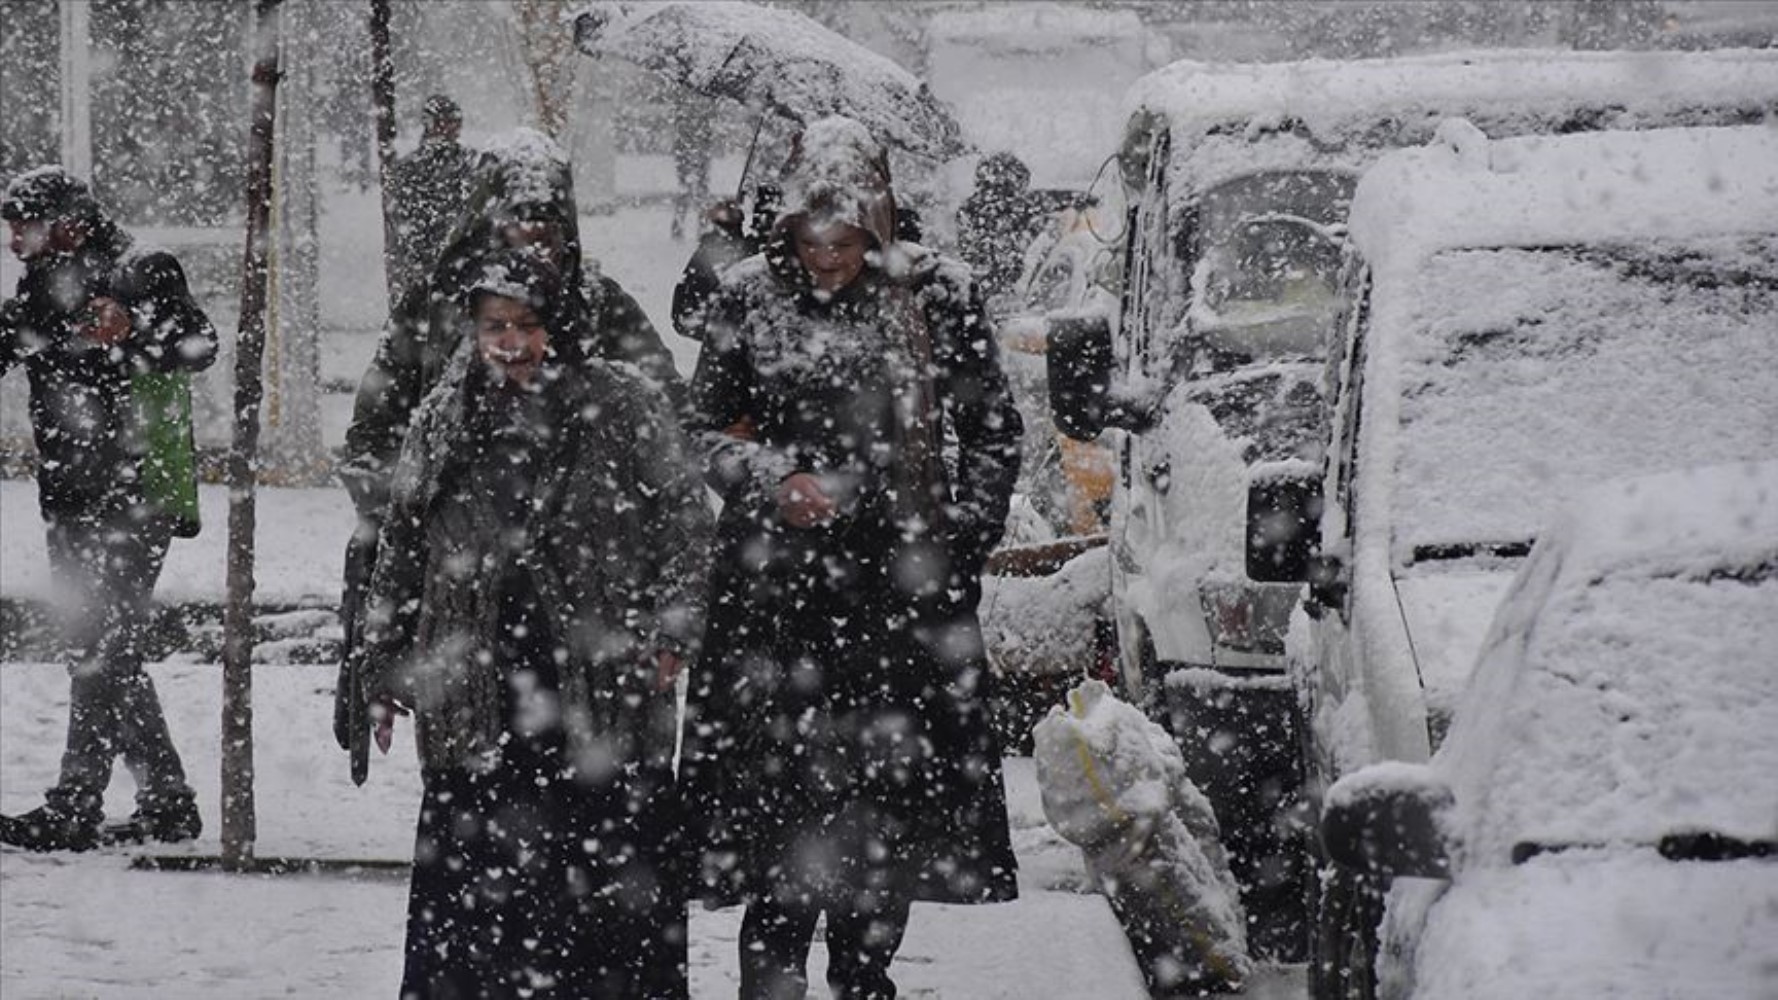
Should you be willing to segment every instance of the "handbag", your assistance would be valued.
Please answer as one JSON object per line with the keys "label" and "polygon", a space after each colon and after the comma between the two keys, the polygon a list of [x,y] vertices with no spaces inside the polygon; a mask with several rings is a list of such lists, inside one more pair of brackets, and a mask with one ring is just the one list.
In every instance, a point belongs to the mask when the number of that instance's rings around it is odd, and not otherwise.
{"label": "handbag", "polygon": [[131,376],[131,393],[142,454],[138,482],[144,499],[170,520],[174,537],[187,538],[198,536],[201,528],[197,489],[195,440],[193,431],[190,374],[183,372],[147,372]]}

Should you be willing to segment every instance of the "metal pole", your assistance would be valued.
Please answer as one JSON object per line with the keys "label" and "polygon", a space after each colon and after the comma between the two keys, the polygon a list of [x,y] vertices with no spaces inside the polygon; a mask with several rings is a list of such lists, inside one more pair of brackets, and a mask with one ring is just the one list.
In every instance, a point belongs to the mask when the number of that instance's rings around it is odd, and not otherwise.
{"label": "metal pole", "polygon": [[396,238],[390,177],[395,155],[396,124],[393,62],[390,41],[390,0],[370,0],[371,81],[378,156],[378,168],[383,216],[385,276],[391,311],[402,289],[395,288],[393,258],[396,248]]}
{"label": "metal pole", "polygon": [[62,0],[59,6],[61,81],[61,112],[60,123],[62,164],[75,175],[92,181],[92,170],[90,20],[90,6],[87,0]]}
{"label": "metal pole", "polygon": [[254,583],[255,489],[268,281],[267,253],[270,218],[276,92],[279,79],[279,0],[255,0],[252,40],[251,111],[248,156],[246,232],[239,328],[236,347],[234,432],[227,465],[229,496],[227,594],[224,615],[223,688],[221,767],[222,864],[226,870],[245,870],[251,867],[256,830],[253,777],[251,656],[253,647],[252,606]]}

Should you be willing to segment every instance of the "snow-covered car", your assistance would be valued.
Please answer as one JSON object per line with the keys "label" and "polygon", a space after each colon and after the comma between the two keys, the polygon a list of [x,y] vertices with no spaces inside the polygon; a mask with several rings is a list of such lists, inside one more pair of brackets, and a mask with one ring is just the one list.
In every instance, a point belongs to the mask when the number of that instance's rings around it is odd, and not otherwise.
{"label": "snow-covered car", "polygon": [[[1324,467],[1255,482],[1249,505],[1249,572],[1262,579],[1309,581],[1308,598],[1286,636],[1292,683],[1307,715],[1304,748],[1308,795],[1340,776],[1377,761],[1425,762],[1446,732],[1491,617],[1543,524],[1564,504],[1598,482],[1690,466],[1778,457],[1778,131],[1767,125],[1490,140],[1458,121],[1433,146],[1387,155],[1362,178],[1354,200],[1342,339],[1329,360],[1333,433]],[[1311,977],[1321,996],[1342,996],[1353,965],[1340,946],[1370,922],[1361,886],[1332,875],[1322,879],[1317,938],[1323,947]]]}
{"label": "snow-covered car", "polygon": [[1487,52],[1379,60],[1209,66],[1184,62],[1145,77],[1131,92],[1129,125],[1120,159],[1131,196],[1123,299],[1115,327],[1050,338],[1051,397],[1058,425],[1089,439],[1105,428],[1118,453],[1111,508],[1112,598],[1124,694],[1162,719],[1181,740],[1192,778],[1215,802],[1253,918],[1260,952],[1300,952],[1306,874],[1292,817],[1300,806],[1297,704],[1285,680],[1285,635],[1303,588],[1248,571],[1245,510],[1251,487],[1291,481],[1321,467],[1330,430],[1325,371],[1352,313],[1356,285],[1345,279],[1344,228],[1358,175],[1386,152],[1426,142],[1448,116],[1462,116],[1495,137],[1763,122],[1778,99],[1778,60],[1771,52],[1649,53],[1561,53],[1545,50]]}
{"label": "snow-covered car", "polygon": [[1778,989],[1778,785],[1778,726],[1772,723],[1778,688],[1778,461],[1698,468],[1614,482],[1587,491],[1543,532],[1498,608],[1445,743],[1429,765],[1385,763],[1357,771],[1329,789],[1325,839],[1342,865],[1396,879],[1388,897],[1372,995],[1368,959],[1376,939],[1360,934],[1339,943],[1360,960],[1345,995],[1424,1000],[1519,1000],[1526,997],[1712,998],[1772,996]]}

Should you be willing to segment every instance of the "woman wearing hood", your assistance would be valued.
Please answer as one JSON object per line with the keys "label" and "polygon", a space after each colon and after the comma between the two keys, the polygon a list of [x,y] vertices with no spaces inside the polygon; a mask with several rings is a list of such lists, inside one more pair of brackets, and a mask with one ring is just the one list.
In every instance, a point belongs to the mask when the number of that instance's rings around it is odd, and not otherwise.
{"label": "woman wearing hood", "polygon": [[544,996],[652,1000],[685,996],[684,865],[675,858],[678,826],[671,768],[677,733],[675,681],[679,663],[694,654],[700,628],[708,511],[671,408],[660,390],[622,366],[574,357],[559,274],[533,254],[510,249],[483,259],[465,274],[460,348],[418,412],[397,467],[354,669],[386,750],[394,713],[413,712],[424,783],[409,911],[402,997]]}
{"label": "woman wearing hood", "polygon": [[740,938],[743,998],[802,997],[807,955],[818,916],[827,915],[830,982],[840,998],[894,997],[888,966],[903,937],[911,901],[993,902],[1016,895],[999,754],[986,714],[990,683],[975,609],[983,560],[999,538],[1017,468],[1021,430],[978,294],[964,265],[894,240],[895,208],[884,149],[856,121],[833,117],[808,126],[787,168],[785,209],[762,253],[731,267],[716,298],[692,390],[694,443],[705,451],[709,481],[723,496],[704,657],[692,682],[682,780],[704,849],[703,888],[708,902],[748,905]]}
{"label": "woman wearing hood", "polygon": [[[613,279],[584,271],[570,166],[558,144],[537,131],[520,129],[484,153],[468,204],[426,279],[410,286],[397,304],[358,391],[338,473],[353,499],[360,520],[347,550],[342,612],[348,655],[359,634],[359,613],[389,495],[391,475],[415,408],[438,381],[459,344],[465,312],[463,293],[487,254],[506,248],[527,248],[541,255],[562,277],[557,355],[568,361],[624,362],[665,390],[678,407],[684,393],[671,356],[638,304]],[[364,734],[350,731],[348,707],[336,702],[335,736],[345,749]]]}

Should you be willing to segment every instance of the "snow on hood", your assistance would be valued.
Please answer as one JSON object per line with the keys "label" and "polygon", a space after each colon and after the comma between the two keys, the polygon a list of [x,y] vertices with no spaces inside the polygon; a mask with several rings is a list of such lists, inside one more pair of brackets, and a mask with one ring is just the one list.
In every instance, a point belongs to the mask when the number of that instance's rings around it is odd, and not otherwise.
{"label": "snow on hood", "polygon": [[1778,984],[1771,943],[1778,940],[1778,864],[1758,860],[1729,863],[1673,863],[1648,850],[1623,855],[1580,854],[1537,858],[1523,866],[1464,874],[1432,909],[1418,946],[1413,996],[1418,1000],[1523,1000],[1534,997],[1651,1000],[1772,997]]}
{"label": "snow on hood", "polygon": [[876,239],[878,247],[886,248],[894,244],[894,203],[887,152],[863,125],[844,116],[831,116],[810,124],[800,135],[785,169],[780,227],[786,227],[803,217],[816,224],[840,223],[864,229]]}
{"label": "snow on hood", "polygon": [[1667,835],[1702,831],[1757,841],[1778,835],[1778,725],[1772,724],[1778,681],[1778,460],[1678,472],[1606,484],[1583,495],[1549,528],[1504,599],[1446,745],[1434,763],[1451,778],[1467,857],[1483,865],[1505,865],[1514,845],[1654,845]]}

